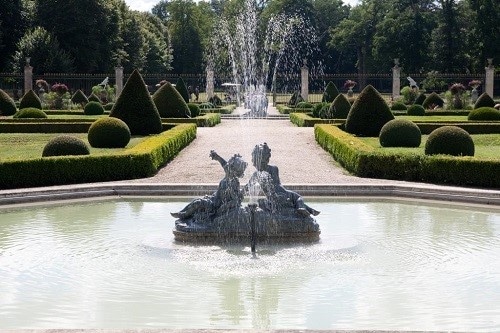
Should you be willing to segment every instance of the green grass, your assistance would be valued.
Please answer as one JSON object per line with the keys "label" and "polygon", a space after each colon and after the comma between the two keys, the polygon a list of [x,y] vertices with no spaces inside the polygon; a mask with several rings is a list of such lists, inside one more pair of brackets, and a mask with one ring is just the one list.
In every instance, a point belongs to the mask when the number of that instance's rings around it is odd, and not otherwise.
{"label": "green grass", "polygon": [[[42,152],[44,147],[49,140],[61,134],[48,134],[14,133],[0,133],[0,161],[9,160],[20,160],[25,159],[38,158],[42,156]],[[90,149],[91,155],[101,155],[113,153],[119,153],[134,146],[146,138],[144,137],[133,137],[126,148],[112,149],[92,148],[88,142],[86,133],[75,133],[70,135],[77,137],[85,141],[88,145]]]}
{"label": "green grass", "polygon": [[453,116],[447,115],[443,115],[441,116],[397,116],[397,119],[406,119],[415,122],[468,122],[467,116],[459,116],[451,115]]}
{"label": "green grass", "polygon": [[[471,135],[475,145],[475,157],[480,158],[500,160],[500,134],[479,134],[477,135]],[[380,146],[379,139],[374,137],[366,138],[358,138],[367,144],[377,149],[377,151],[386,154],[400,154],[398,155],[412,154],[423,155],[426,141],[428,136],[426,135],[422,135],[422,141],[420,147],[416,148],[405,148],[397,147],[385,148]]]}

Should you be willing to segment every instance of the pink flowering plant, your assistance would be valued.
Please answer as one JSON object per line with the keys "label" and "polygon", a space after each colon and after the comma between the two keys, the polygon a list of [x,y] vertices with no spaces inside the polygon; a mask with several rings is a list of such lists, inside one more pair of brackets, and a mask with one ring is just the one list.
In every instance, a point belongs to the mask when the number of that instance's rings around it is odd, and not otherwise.
{"label": "pink flowering plant", "polygon": [[55,92],[60,95],[63,95],[69,91],[67,86],[65,84],[57,83],[53,85],[52,84],[51,90]]}
{"label": "pink flowering plant", "polygon": [[472,80],[467,84],[474,89],[476,89],[480,86],[482,82],[479,80]]}
{"label": "pink flowering plant", "polygon": [[344,84],[344,88],[351,89],[358,83],[352,80],[346,80]]}

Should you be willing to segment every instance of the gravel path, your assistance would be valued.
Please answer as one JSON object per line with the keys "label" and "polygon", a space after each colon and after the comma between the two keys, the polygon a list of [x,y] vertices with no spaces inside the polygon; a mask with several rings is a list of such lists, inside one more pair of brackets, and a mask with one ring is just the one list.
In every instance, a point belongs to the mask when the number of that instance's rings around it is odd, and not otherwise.
{"label": "gravel path", "polygon": [[[221,123],[214,127],[201,127],[197,129],[197,138],[187,147],[182,150],[176,158],[164,167],[153,177],[131,181],[145,183],[152,182],[159,183],[216,184],[223,178],[224,173],[219,163],[210,159],[209,152],[213,149],[226,160],[238,152],[249,165],[241,182],[245,184],[255,168],[251,165],[251,151],[256,144],[267,142],[272,151],[271,164],[279,167],[282,184],[337,184],[360,183],[395,183],[390,181],[361,178],[350,175],[326,152],[315,141],[313,128],[299,127],[294,125],[287,119],[223,119]],[[269,114],[276,113],[275,109],[271,108]]]}

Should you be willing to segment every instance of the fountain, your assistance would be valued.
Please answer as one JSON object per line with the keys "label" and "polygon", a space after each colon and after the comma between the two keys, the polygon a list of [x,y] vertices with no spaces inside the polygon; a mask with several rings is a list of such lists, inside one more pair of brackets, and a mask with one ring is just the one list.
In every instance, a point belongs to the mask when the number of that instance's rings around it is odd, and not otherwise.
{"label": "fountain", "polygon": [[[217,191],[211,195],[195,199],[178,212],[170,213],[176,218],[174,231],[175,239],[182,242],[207,243],[218,243],[239,242],[250,239],[253,253],[255,253],[255,245],[257,240],[264,242],[305,242],[318,241],[320,232],[319,226],[314,218],[320,212],[305,204],[303,198],[295,192],[288,190],[281,185],[278,167],[269,164],[271,150],[266,143],[255,145],[252,154],[252,163],[256,170],[252,175],[248,183],[241,190],[239,180],[243,175],[248,163],[243,161],[240,155],[236,154],[227,161],[222,158],[214,151],[210,151],[210,158],[219,161],[225,172],[225,177],[220,181]],[[246,208],[242,208],[242,201],[245,194],[250,197],[249,203]]]}

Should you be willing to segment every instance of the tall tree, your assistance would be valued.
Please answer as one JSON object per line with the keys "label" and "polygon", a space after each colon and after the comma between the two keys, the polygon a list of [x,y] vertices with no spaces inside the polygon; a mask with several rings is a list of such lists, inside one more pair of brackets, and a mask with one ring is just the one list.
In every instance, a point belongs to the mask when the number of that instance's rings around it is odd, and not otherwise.
{"label": "tall tree", "polygon": [[120,41],[119,37],[120,31],[119,20],[120,18],[113,1],[87,0],[72,1],[45,0],[36,2],[37,23],[58,38],[63,49],[67,51],[74,59],[77,71],[90,73],[97,72],[105,72],[112,69],[116,61],[117,56],[116,52],[120,49]]}
{"label": "tall tree", "polygon": [[470,7],[474,14],[475,19],[473,19],[474,25],[472,25],[474,38],[477,43],[476,45],[478,52],[479,50],[480,58],[474,67],[475,71],[482,70],[486,58],[498,58],[495,60],[499,61],[500,51],[500,2],[495,0],[468,0]]}
{"label": "tall tree", "polygon": [[22,0],[0,0],[0,72],[5,71],[12,55],[13,55],[16,49],[16,44],[24,34],[28,26],[27,13]]}

